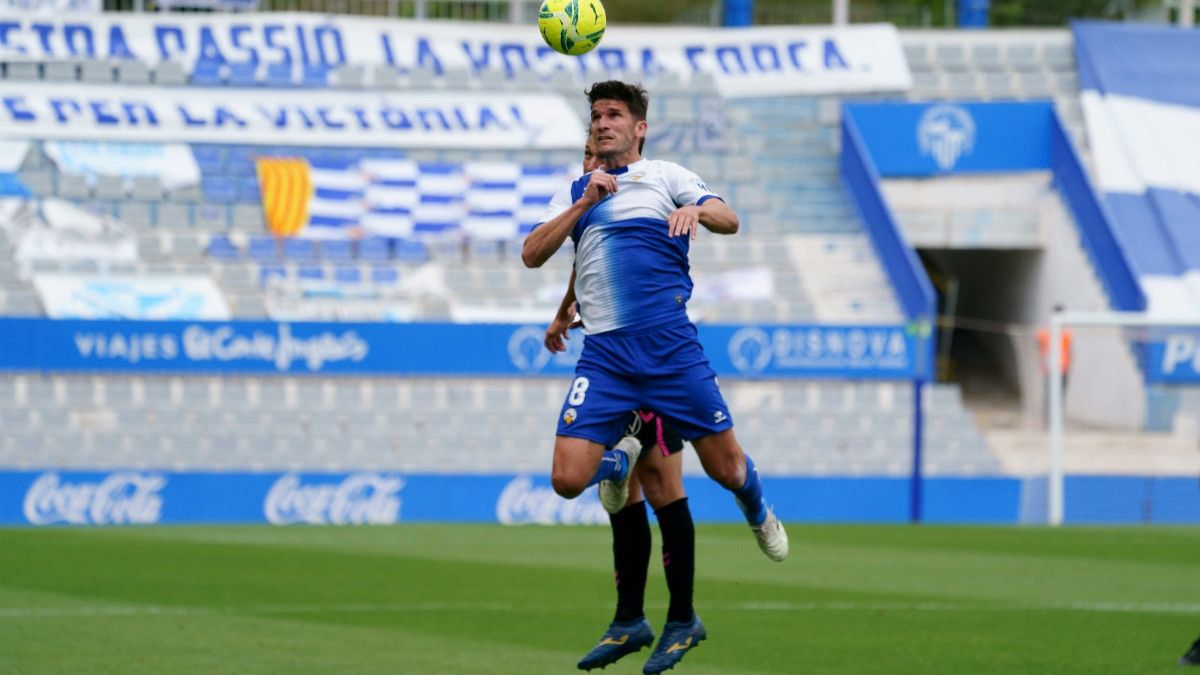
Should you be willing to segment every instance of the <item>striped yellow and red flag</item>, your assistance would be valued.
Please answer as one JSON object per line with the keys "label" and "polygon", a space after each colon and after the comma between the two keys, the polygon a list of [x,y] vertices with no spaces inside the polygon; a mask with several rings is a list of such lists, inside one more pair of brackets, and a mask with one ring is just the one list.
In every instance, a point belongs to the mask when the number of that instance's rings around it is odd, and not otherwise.
{"label": "striped yellow and red flag", "polygon": [[309,204],[313,189],[310,167],[304,158],[259,157],[255,162],[259,181],[265,220],[269,231],[277,237],[291,237],[296,235],[307,225]]}

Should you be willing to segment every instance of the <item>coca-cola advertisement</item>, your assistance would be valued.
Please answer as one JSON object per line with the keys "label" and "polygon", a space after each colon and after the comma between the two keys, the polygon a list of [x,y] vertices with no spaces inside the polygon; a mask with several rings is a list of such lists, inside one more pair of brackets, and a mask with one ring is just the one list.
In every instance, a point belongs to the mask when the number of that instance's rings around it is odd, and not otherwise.
{"label": "coca-cola advertisement", "polygon": [[275,482],[267,494],[263,509],[267,522],[278,525],[304,523],[317,525],[324,524],[394,524],[400,520],[401,500],[400,493],[405,481],[395,474],[357,473],[336,481],[327,480],[306,482],[298,474],[286,474]]}
{"label": "coca-cola advertisement", "polygon": [[[0,526],[55,527],[112,527],[199,524],[257,524],[267,526],[384,526],[415,522],[497,523],[508,525],[607,526],[609,520],[600,503],[594,487],[574,499],[567,500],[554,493],[548,474],[411,474],[394,471],[316,472],[229,472],[136,470],[76,471],[46,468],[32,471],[0,470]],[[708,479],[687,477],[685,482],[696,521],[736,522],[741,514],[724,490]],[[813,495],[812,486],[789,490],[781,487],[777,508],[787,509],[790,495]]]}
{"label": "coca-cola advertisement", "polygon": [[23,502],[23,513],[29,524],[46,525],[58,523],[77,525],[153,524],[160,521],[163,501],[161,491],[167,483],[167,477],[155,473],[119,472],[110,474],[97,481],[63,479],[58,473],[45,473],[35,480],[26,493]]}

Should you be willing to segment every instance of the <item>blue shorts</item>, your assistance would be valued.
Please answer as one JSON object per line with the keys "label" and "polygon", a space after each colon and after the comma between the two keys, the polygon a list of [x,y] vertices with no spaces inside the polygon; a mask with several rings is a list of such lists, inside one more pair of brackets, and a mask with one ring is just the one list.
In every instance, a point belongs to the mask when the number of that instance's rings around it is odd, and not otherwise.
{"label": "blue shorts", "polygon": [[699,343],[695,326],[689,322],[643,334],[627,336],[605,333],[586,336],[573,380],[559,414],[557,435],[588,439],[609,447],[619,441],[632,409],[653,410],[689,441],[729,429],[733,424],[728,408],[719,390],[716,377]]}

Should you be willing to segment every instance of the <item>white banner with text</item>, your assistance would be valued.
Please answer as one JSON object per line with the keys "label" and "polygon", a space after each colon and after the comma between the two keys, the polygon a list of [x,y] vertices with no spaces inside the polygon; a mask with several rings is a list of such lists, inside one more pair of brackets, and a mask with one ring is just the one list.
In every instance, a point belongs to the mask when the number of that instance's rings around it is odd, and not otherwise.
{"label": "white banner with text", "polygon": [[560,96],[545,94],[510,95],[501,93],[393,93],[322,90],[259,90],[90,86],[25,83],[0,85],[0,126],[8,137],[88,140],[357,146],[516,149],[578,148],[586,133],[581,117]]}
{"label": "white banner with text", "polygon": [[137,59],[150,63],[178,60],[191,70],[202,60],[208,68],[251,64],[261,68],[288,68],[296,65],[334,68],[343,64],[390,65],[403,72],[422,67],[438,76],[447,71],[501,72],[510,77],[523,70],[543,74],[562,69],[576,72],[583,81],[598,81],[617,74],[648,83],[664,77],[710,76],[725,96],[758,96],[904,90],[911,86],[911,77],[896,28],[889,24],[862,24],[846,26],[777,26],[730,29],[690,27],[639,27],[611,25],[600,47],[581,57],[562,56],[546,46],[534,25],[486,24],[446,21],[422,21],[294,13],[137,15],[112,13],[82,18],[23,17],[0,23],[0,60],[37,59]]}

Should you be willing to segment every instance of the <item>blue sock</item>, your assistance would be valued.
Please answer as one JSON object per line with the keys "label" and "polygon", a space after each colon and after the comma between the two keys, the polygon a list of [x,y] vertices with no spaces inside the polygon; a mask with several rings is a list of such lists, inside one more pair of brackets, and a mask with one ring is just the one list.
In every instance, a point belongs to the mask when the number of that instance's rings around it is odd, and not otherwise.
{"label": "blue sock", "polygon": [[746,453],[745,457],[746,467],[746,480],[742,487],[734,491],[736,502],[741,509],[748,523],[752,526],[760,525],[766,519],[766,505],[756,467],[750,456]]}
{"label": "blue sock", "polygon": [[597,471],[589,481],[588,486],[594,485],[604,480],[620,480],[624,478],[629,470],[627,455],[621,451],[613,450],[605,450]]}

